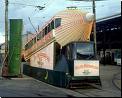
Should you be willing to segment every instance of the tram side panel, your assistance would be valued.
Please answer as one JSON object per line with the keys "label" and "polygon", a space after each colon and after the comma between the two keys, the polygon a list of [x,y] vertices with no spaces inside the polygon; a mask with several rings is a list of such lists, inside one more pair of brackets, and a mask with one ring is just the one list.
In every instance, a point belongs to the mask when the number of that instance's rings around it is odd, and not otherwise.
{"label": "tram side panel", "polygon": [[95,60],[90,59],[88,60],[79,60],[75,59],[69,60],[68,59],[63,53],[59,53],[61,52],[60,45],[57,49],[58,44],[55,42],[53,42],[44,48],[40,50],[36,53],[30,57],[30,65],[24,65],[24,74],[26,74],[32,77],[47,83],[51,84],[55,86],[62,87],[67,87],[68,84],[69,86],[69,81],[72,82],[72,80],[76,82],[76,83],[80,82],[82,85],[82,81],[87,82],[98,82],[96,83],[100,82],[98,81],[100,77],[99,76],[99,61],[94,59]]}
{"label": "tram side panel", "polygon": [[55,58],[56,60],[56,56],[55,52],[56,54],[55,50],[56,51],[55,47],[56,43],[54,42],[53,42],[44,48],[40,50],[36,53],[30,57],[30,64],[28,65],[24,64],[23,69],[24,74],[25,74],[34,78],[42,81],[53,85],[55,86],[62,87],[66,87],[67,83],[67,77],[65,72],[59,71],[54,70],[56,61]]}
{"label": "tram side panel", "polygon": [[31,66],[41,68],[53,70],[54,62],[54,56],[53,58],[54,54],[54,43],[51,43],[51,44],[44,48],[40,50],[36,53],[30,57],[30,64]]}

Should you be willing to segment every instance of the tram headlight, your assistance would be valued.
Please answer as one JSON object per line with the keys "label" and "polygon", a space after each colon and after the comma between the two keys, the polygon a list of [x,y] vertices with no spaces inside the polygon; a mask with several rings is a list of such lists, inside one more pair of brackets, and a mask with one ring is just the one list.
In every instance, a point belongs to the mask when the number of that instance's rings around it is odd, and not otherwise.
{"label": "tram headlight", "polygon": [[94,20],[94,14],[92,13],[87,13],[86,16],[86,20],[89,22]]}

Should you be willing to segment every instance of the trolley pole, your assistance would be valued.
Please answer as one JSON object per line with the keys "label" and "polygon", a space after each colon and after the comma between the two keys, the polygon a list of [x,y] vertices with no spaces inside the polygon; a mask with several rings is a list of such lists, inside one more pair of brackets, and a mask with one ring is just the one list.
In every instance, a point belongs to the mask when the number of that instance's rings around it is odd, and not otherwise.
{"label": "trolley pole", "polygon": [[97,58],[97,48],[96,35],[96,15],[95,4],[95,0],[93,0],[92,4],[94,17],[94,19],[93,28],[94,26],[93,30],[94,28],[93,33],[94,38],[95,50],[95,55]]}

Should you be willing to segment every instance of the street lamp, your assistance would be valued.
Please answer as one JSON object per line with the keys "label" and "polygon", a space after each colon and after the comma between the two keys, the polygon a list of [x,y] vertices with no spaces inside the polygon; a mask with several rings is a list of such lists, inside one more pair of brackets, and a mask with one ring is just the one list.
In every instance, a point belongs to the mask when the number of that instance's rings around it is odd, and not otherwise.
{"label": "street lamp", "polygon": [[92,4],[93,11],[94,17],[93,28],[94,28],[93,32],[94,38],[95,50],[95,55],[97,58],[97,47],[96,34],[96,13],[95,4],[95,0],[91,0],[93,1]]}

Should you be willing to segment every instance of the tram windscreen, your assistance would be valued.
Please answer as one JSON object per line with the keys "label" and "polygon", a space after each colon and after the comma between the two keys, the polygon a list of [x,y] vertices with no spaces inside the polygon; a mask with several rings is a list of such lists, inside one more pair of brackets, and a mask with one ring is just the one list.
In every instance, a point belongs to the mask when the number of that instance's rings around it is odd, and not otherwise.
{"label": "tram windscreen", "polygon": [[76,46],[76,59],[90,59],[94,58],[94,44],[92,43],[77,43]]}

